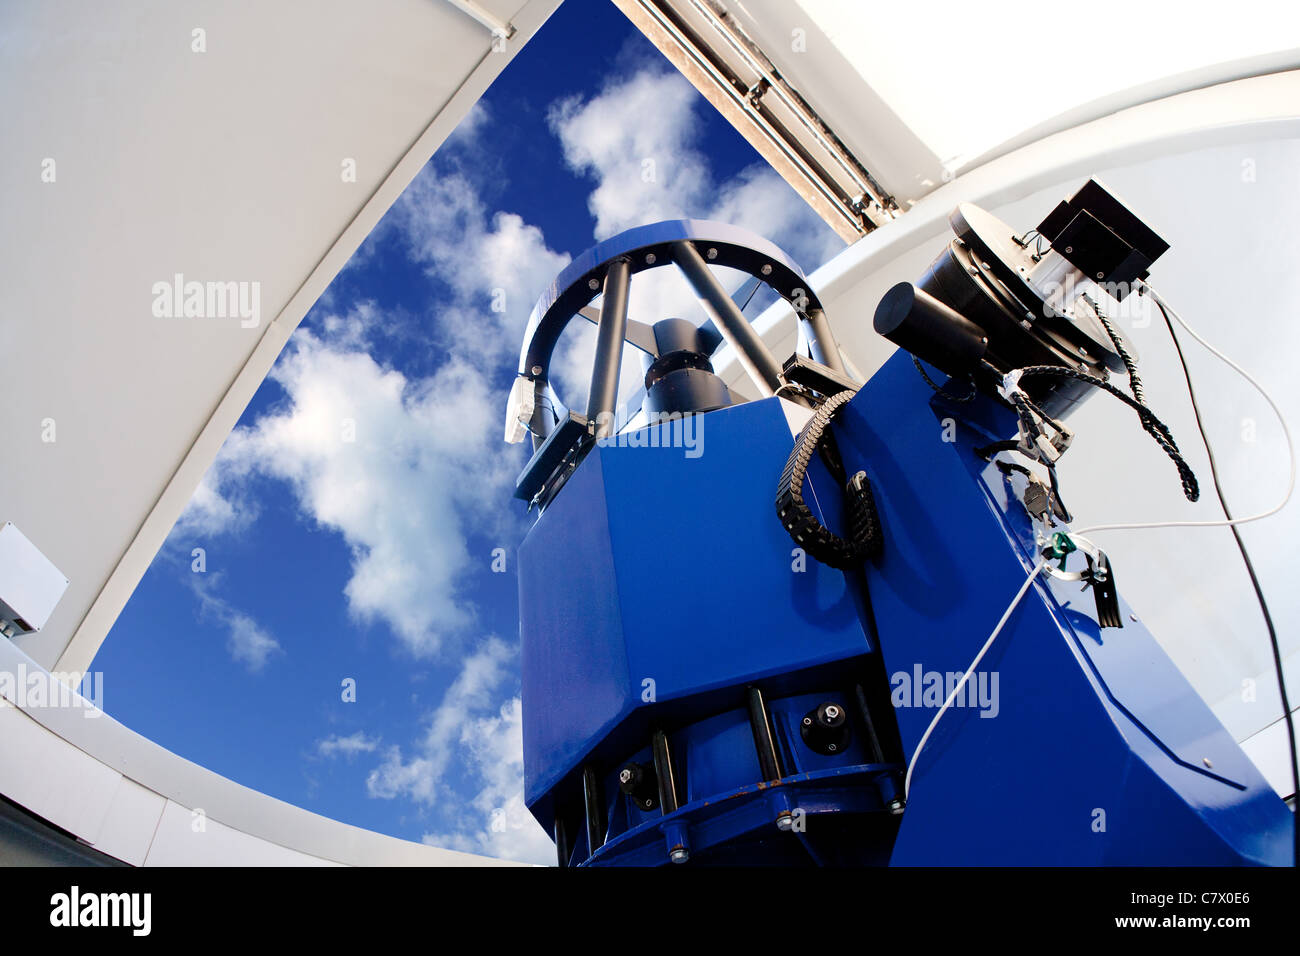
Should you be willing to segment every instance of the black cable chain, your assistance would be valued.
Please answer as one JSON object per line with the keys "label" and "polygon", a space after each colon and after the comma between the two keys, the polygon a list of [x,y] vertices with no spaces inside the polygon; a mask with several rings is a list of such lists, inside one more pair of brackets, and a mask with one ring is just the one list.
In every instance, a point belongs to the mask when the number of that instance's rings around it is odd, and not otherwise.
{"label": "black cable chain", "polygon": [[849,535],[847,539],[840,537],[821,524],[803,500],[803,487],[809,463],[820,445],[825,430],[834,414],[857,393],[847,390],[832,397],[817,410],[798,436],[779,482],[775,505],[778,516],[790,536],[805,552],[824,564],[842,570],[847,570],[879,555],[884,539],[866,472],[857,472],[845,485],[845,517]]}

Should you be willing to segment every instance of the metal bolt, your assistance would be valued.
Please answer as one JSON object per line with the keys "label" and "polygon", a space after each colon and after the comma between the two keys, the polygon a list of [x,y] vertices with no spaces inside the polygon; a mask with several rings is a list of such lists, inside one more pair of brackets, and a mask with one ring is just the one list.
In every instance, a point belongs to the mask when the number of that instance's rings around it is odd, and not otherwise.
{"label": "metal bolt", "polygon": [[712,260],[717,258],[718,252],[716,248],[709,248],[707,251],[707,258]]}
{"label": "metal bolt", "polygon": [[541,365],[536,365],[532,367],[531,371],[533,375],[540,375],[543,371]]}
{"label": "metal bolt", "polygon": [[1085,347],[1079,346],[1078,350],[1080,354],[1086,357],[1087,353]]}
{"label": "metal bolt", "polygon": [[1096,273],[1096,277],[1099,281],[1100,280],[1104,278],[1104,272],[1098,272]]}
{"label": "metal bolt", "polygon": [[1067,246],[1064,250],[1065,254],[1069,254],[1073,252],[1072,246]]}
{"label": "metal bolt", "polygon": [[760,270],[762,275],[766,276],[771,274],[772,270],[772,266],[769,264],[764,264]]}
{"label": "metal bolt", "polygon": [[826,717],[833,720],[839,716],[840,712],[838,706],[832,704],[827,706],[824,712]]}
{"label": "metal bolt", "polygon": [[802,723],[807,726],[810,726],[812,723],[812,719],[809,717],[804,717]]}
{"label": "metal bolt", "polygon": [[827,749],[831,751],[835,751],[838,747],[833,743],[829,743],[831,744],[827,744]]}
{"label": "metal bolt", "polygon": [[645,257],[645,262],[648,264],[654,264],[656,261],[656,255],[653,253],[647,253]]}
{"label": "metal bolt", "polygon": [[683,864],[689,860],[689,850],[680,847],[672,850],[670,854],[670,859],[672,863],[679,864]]}
{"label": "metal bolt", "polygon": [[600,281],[595,278],[591,278],[588,282],[588,288],[594,291],[600,289]]}
{"label": "metal bolt", "polygon": [[1130,614],[1130,619],[1133,623],[1138,621],[1138,617],[1134,614]]}
{"label": "metal bolt", "polygon": [[1203,760],[1204,765],[1208,768],[1212,768],[1213,766],[1212,762],[1209,757],[1204,757]]}
{"label": "metal bolt", "polygon": [[905,804],[901,798],[894,798],[888,805],[889,812],[894,815],[899,815],[903,813],[905,808]]}
{"label": "metal bolt", "polygon": [[621,783],[625,784],[630,782],[633,776],[632,771],[625,767],[620,773],[619,778]]}
{"label": "metal bolt", "polygon": [[783,812],[776,818],[776,823],[777,829],[783,832],[789,832],[793,826],[793,820],[792,815],[788,812]]}

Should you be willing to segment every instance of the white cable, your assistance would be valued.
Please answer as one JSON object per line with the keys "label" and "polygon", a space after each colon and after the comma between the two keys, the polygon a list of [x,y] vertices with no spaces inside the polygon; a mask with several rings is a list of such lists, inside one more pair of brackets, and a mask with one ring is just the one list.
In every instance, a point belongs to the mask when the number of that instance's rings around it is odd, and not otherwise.
{"label": "white cable", "polygon": [[958,683],[933,718],[920,740],[908,765],[904,783],[904,799],[906,800],[910,792],[910,784],[915,766],[923,749],[942,716],[948,709],[988,651],[1033,582],[1046,565],[1046,561],[1040,561],[1025,580],[992,632]]}
{"label": "white cable", "polygon": [[1229,520],[1201,521],[1178,521],[1143,523],[1129,523],[1091,526],[1069,533],[1082,535],[1099,531],[1182,527],[1226,527],[1255,521],[1272,516],[1282,510],[1292,498],[1296,482],[1297,464],[1294,444],[1286,420],[1268,392],[1243,368],[1207,342],[1150,286],[1143,284],[1145,290],[1186,332],[1208,351],[1233,369],[1250,383],[1268,403],[1280,423],[1287,444],[1290,467],[1288,485],[1285,495],[1275,507],[1257,514]]}

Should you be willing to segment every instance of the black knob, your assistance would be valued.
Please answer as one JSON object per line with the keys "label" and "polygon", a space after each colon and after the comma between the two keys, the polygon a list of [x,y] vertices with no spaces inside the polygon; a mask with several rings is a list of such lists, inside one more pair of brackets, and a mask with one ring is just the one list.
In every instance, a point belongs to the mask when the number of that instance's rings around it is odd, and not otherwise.
{"label": "black knob", "polygon": [[801,736],[807,746],[816,752],[830,756],[841,754],[847,749],[851,736],[851,732],[846,709],[843,705],[829,700],[821,704],[802,718],[800,726]]}
{"label": "black knob", "polygon": [[654,810],[658,805],[658,786],[653,764],[630,762],[621,768],[618,774],[618,783],[620,791],[631,798],[640,810]]}

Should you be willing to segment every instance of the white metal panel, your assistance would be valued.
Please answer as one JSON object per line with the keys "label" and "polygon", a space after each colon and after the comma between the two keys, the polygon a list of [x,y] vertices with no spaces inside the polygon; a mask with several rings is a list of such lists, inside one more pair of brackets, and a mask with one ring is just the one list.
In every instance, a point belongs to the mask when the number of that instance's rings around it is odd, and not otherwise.
{"label": "white metal panel", "polygon": [[121,777],[97,836],[86,840],[99,851],[136,866],[144,864],[168,801],[160,795],[125,777]]}
{"label": "white metal panel", "polygon": [[0,704],[0,794],[75,835],[99,833],[121,776],[118,772],[77,749],[66,745],[37,721],[16,707]]}
{"label": "white metal panel", "polygon": [[204,815],[168,799],[143,865],[151,866],[329,866],[338,864],[258,839],[209,819]]}
{"label": "white metal panel", "polygon": [[0,600],[32,631],[41,630],[69,584],[68,580],[56,566],[10,521],[0,528]]}
{"label": "white metal panel", "polygon": [[1151,84],[1172,80],[1165,94],[1259,71],[1262,64],[1277,70],[1276,60],[1260,60],[1276,53],[1293,66],[1300,49],[1300,7],[1290,0],[1239,0],[1228,12],[1219,0],[1093,0],[1084,8],[1068,4],[970,3],[963,0],[933,0],[923,5],[882,10],[879,4],[824,0],[798,0],[799,6],[855,68],[861,77],[951,169],[955,170],[1010,139],[1072,109],[1129,90],[1152,90]]}

